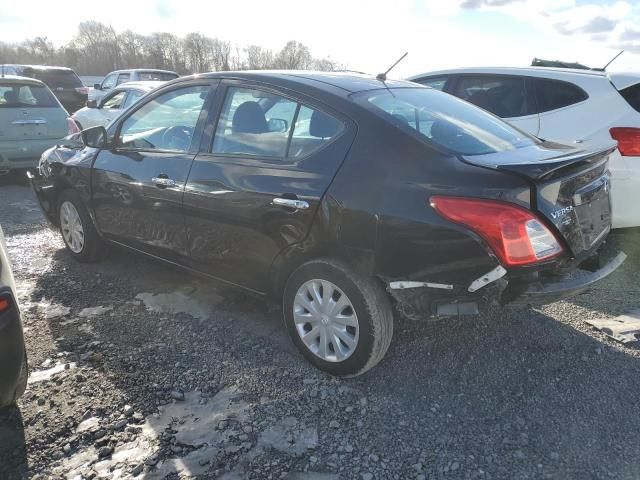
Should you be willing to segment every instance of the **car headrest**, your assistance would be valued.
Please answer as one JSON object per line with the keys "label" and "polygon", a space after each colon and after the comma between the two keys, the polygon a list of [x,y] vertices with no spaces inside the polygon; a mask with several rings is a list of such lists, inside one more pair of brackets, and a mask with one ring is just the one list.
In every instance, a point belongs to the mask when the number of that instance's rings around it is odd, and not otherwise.
{"label": "car headrest", "polygon": [[309,131],[310,135],[314,137],[327,138],[333,137],[340,129],[340,124],[333,118],[319,111],[314,110],[310,118]]}
{"label": "car headrest", "polygon": [[232,133],[264,133],[268,132],[268,125],[263,110],[257,102],[253,101],[247,101],[238,106],[234,114],[232,121]]}
{"label": "car headrest", "polygon": [[16,91],[12,90],[7,90],[4,94],[4,99],[7,104],[17,104],[18,102],[18,94]]}

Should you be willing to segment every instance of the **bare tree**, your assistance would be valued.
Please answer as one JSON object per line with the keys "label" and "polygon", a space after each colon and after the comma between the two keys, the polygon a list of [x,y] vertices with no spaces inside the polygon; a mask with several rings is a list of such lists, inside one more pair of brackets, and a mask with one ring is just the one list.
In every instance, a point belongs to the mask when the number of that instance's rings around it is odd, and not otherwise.
{"label": "bare tree", "polygon": [[142,35],[129,30],[117,34],[113,27],[97,21],[80,22],[76,35],[71,42],[58,48],[45,37],[35,37],[18,44],[0,43],[0,63],[65,65],[73,68],[80,74],[101,75],[120,68],[162,68],[176,71],[181,74],[217,70],[306,69],[333,70],[344,68],[329,58],[315,59],[305,45],[296,41],[290,41],[277,53],[257,45],[250,45],[243,48],[220,39],[208,37],[200,33],[189,33],[182,39],[173,34],[165,32]]}

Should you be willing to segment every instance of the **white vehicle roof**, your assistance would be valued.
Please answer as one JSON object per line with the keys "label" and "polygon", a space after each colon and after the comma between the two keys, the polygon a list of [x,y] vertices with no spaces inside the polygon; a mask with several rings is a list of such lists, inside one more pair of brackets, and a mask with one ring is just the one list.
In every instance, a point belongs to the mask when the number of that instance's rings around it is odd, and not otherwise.
{"label": "white vehicle roof", "polygon": [[571,80],[572,78],[577,81],[580,78],[597,78],[608,79],[619,90],[635,84],[640,83],[640,72],[631,72],[627,73],[615,72],[609,72],[594,70],[587,70],[551,67],[476,67],[474,68],[463,68],[443,70],[427,72],[409,77],[408,80],[415,80],[427,76],[433,76],[457,74],[498,74],[509,75],[532,76],[546,78]]}
{"label": "white vehicle roof", "polygon": [[0,77],[0,82],[7,83],[14,83],[29,84],[43,87],[47,86],[41,81],[33,78],[14,75],[5,75]]}
{"label": "white vehicle roof", "polygon": [[114,73],[123,73],[144,72],[156,72],[174,74],[178,75],[176,72],[167,70],[160,69],[146,68],[142,68],[140,69],[125,69],[113,71],[106,75],[107,76]]}
{"label": "white vehicle roof", "polygon": [[123,88],[132,89],[137,89],[146,91],[150,91],[167,82],[163,81],[133,81],[131,82],[126,82],[122,83],[115,88],[118,89]]}

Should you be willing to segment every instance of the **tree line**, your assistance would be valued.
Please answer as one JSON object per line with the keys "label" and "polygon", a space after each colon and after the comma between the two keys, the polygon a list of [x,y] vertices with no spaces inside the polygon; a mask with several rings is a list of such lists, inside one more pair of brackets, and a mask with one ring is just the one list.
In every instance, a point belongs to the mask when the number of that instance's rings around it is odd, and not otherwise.
{"label": "tree line", "polygon": [[163,32],[144,35],[128,30],[118,33],[113,27],[97,21],[87,21],[79,24],[77,33],[68,44],[57,47],[46,37],[37,37],[15,44],[0,42],[0,64],[37,64],[66,66],[72,68],[80,75],[104,75],[113,70],[129,68],[154,68],[171,70],[184,74],[210,71],[259,69],[309,69],[330,71],[342,69],[341,65],[327,58],[314,58],[306,45],[294,40],[290,41],[278,52],[255,45],[239,47],[218,38],[212,38],[200,33],[190,33],[181,38],[171,33]]}

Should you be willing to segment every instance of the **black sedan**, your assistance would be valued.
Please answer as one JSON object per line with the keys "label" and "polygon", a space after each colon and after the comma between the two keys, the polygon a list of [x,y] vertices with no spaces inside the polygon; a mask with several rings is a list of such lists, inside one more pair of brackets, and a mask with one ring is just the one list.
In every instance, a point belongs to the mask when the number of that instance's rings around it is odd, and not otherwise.
{"label": "black sedan", "polygon": [[608,156],[616,145],[589,152],[536,139],[460,99],[409,82],[383,81],[366,75],[295,72],[225,72],[180,78],[159,88],[116,119],[107,130],[98,126],[44,154],[32,184],[46,215],[59,227],[70,254],[80,261],[93,261],[106,255],[108,244],[123,246],[253,292],[282,299],[285,324],[304,356],[319,368],[336,375],[358,375],[381,361],[390,343],[393,329],[393,308],[413,318],[477,313],[484,305],[551,301],[579,292],[616,269],[626,258],[622,252],[599,264],[610,225]]}
{"label": "black sedan", "polygon": [[15,286],[10,263],[7,255],[3,233],[0,227],[0,409],[13,404],[24,392],[27,384],[28,370],[26,352],[24,342],[21,318],[19,308],[15,296]]}

